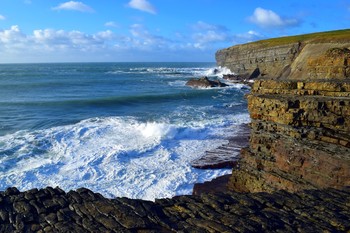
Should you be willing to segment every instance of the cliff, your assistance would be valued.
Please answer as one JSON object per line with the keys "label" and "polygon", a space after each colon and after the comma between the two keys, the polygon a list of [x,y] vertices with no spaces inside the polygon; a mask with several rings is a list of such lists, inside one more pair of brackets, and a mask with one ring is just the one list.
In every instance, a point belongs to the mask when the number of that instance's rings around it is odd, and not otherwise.
{"label": "cliff", "polygon": [[339,188],[350,184],[350,30],[343,30],[334,32],[322,33],[271,40],[236,46],[216,52],[218,65],[229,67],[236,74],[249,76],[259,71],[258,78],[255,82],[251,92],[247,97],[249,110],[251,118],[251,134],[249,147],[243,150],[239,168],[234,169],[229,184],[230,190],[255,192],[264,191],[272,192],[276,190],[283,189],[294,192],[304,189],[314,189],[330,187]]}
{"label": "cliff", "polygon": [[[325,54],[326,50],[349,48],[350,42],[350,30],[341,30],[339,31],[334,31],[287,37],[277,38],[239,45],[217,51],[216,56],[216,61],[219,66],[225,66],[235,73],[243,76],[266,77],[274,79],[288,78],[291,79],[306,79],[310,77],[315,78],[327,78],[323,75],[328,72],[328,78],[331,71],[339,72],[344,66],[348,67],[348,63],[341,58],[335,62],[326,62],[327,56],[338,56],[337,52]],[[332,78],[339,77],[343,77],[343,73],[340,72],[337,76],[332,76]],[[311,70],[317,66],[319,70]],[[349,72],[344,75],[349,78]]]}

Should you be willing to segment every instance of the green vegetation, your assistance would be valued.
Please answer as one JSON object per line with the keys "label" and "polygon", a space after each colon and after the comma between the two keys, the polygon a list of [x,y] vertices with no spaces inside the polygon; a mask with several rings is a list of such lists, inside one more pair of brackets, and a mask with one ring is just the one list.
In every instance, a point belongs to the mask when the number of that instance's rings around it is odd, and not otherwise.
{"label": "green vegetation", "polygon": [[350,29],[344,29],[346,30],[342,30],[323,32],[308,34],[292,36],[276,38],[258,41],[250,43],[248,44],[253,45],[265,47],[270,47],[293,43],[302,42],[300,43],[309,42],[317,43],[332,42],[340,42],[349,41],[350,43]]}

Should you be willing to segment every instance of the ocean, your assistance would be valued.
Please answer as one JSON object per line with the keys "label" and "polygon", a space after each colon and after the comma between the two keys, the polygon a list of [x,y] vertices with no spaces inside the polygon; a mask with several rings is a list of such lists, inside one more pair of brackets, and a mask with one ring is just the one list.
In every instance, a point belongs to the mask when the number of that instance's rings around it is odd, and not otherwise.
{"label": "ocean", "polygon": [[150,200],[186,194],[191,194],[194,183],[208,181],[218,176],[231,173],[230,169],[203,170],[191,168],[191,161],[202,156],[205,152],[228,142],[228,138],[236,134],[240,125],[250,122],[245,95],[250,89],[244,85],[229,83],[228,87],[220,88],[196,89],[185,85],[187,80],[207,75],[211,78],[221,78],[223,73],[230,73],[226,68],[215,67],[215,63],[58,63],[56,64],[0,64],[0,191],[15,185],[20,190],[58,186],[66,191],[83,187],[102,194],[106,197],[126,197]]}

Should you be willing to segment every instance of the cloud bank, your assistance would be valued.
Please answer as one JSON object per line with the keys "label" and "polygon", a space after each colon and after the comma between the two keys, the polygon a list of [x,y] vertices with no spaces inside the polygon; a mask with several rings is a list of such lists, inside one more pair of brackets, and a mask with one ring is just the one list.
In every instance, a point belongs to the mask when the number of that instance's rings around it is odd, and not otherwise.
{"label": "cloud bank", "polygon": [[52,8],[54,10],[70,10],[84,12],[94,12],[93,8],[90,7],[81,2],[71,1],[63,3],[57,6]]}
{"label": "cloud bank", "polygon": [[276,13],[274,11],[265,9],[259,7],[257,8],[256,8],[252,16],[249,17],[248,20],[253,23],[263,28],[273,29],[274,28],[283,28],[295,26],[299,24],[300,22],[296,19],[283,18]]}
{"label": "cloud bank", "polygon": [[156,14],[156,10],[155,7],[146,0],[131,0],[128,4],[129,7],[142,11],[147,12],[152,14]]}
{"label": "cloud bank", "polygon": [[4,16],[0,14],[0,20],[5,20],[6,19],[5,16]]}
{"label": "cloud bank", "polygon": [[216,44],[229,40],[229,36],[223,27],[200,22],[197,26],[197,28],[192,30],[190,34],[182,37],[173,36],[168,38],[151,31],[144,24],[133,24],[129,26],[129,31],[123,34],[118,34],[110,30],[105,30],[94,33],[87,33],[77,30],[70,30],[40,29],[34,30],[30,33],[25,33],[16,25],[4,30],[0,30],[0,51],[10,56],[0,57],[0,62],[59,62],[82,61],[145,61],[152,60],[156,61],[165,57],[170,61],[182,61],[188,59],[200,61],[209,61],[213,59],[213,54],[217,49]]}

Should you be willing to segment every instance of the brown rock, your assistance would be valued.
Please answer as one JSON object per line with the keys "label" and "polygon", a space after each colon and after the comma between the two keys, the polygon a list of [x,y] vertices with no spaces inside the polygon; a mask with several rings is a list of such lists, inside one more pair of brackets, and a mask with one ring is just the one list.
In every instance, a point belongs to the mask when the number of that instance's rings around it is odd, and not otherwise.
{"label": "brown rock", "polygon": [[224,83],[223,83],[218,80],[213,81],[208,79],[208,77],[202,77],[198,79],[192,79],[187,82],[186,85],[189,86],[200,88],[204,88],[219,87],[224,87],[228,85]]}

